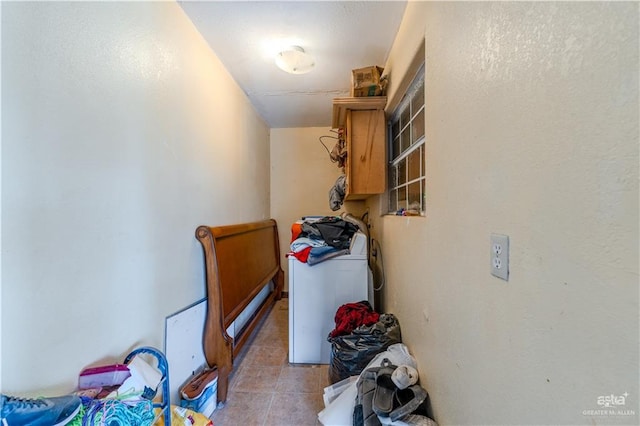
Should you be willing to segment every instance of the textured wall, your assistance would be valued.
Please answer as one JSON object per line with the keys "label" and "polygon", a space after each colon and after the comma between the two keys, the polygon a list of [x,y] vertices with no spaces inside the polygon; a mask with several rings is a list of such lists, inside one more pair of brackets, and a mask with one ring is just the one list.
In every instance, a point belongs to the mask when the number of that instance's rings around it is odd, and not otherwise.
{"label": "textured wall", "polygon": [[217,225],[269,218],[269,129],[176,3],[153,2],[133,3],[2,3],[2,248],[2,392],[44,395],[73,390],[82,367],[102,362],[118,361],[139,344],[163,347],[164,317],[205,296],[202,251],[193,233],[199,224]]}
{"label": "textured wall", "polygon": [[[426,144],[427,218],[384,217],[374,220],[374,233],[382,242],[387,278],[385,309],[399,316],[404,339],[418,360],[423,382],[429,391],[440,424],[638,424],[638,221],[638,3],[620,3],[418,2],[410,3],[386,68],[392,71],[390,91],[392,98],[417,46],[426,38]],[[508,234],[511,242],[510,278],[507,283],[489,274],[489,234]],[[628,396],[613,414],[599,415],[598,396]],[[378,206],[376,198],[368,202],[372,209]],[[635,416],[624,415],[624,410],[635,410]]]}

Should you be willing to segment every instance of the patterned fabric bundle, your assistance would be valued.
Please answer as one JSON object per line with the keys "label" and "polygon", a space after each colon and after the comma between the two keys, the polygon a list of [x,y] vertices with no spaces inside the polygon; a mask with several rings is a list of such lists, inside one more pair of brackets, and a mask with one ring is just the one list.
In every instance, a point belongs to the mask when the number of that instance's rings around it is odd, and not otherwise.
{"label": "patterned fabric bundle", "polygon": [[86,410],[82,422],[82,426],[151,426],[155,418],[153,408],[153,403],[150,401],[144,401],[138,402],[133,405],[117,400],[110,399],[108,400],[95,400],[83,401]]}

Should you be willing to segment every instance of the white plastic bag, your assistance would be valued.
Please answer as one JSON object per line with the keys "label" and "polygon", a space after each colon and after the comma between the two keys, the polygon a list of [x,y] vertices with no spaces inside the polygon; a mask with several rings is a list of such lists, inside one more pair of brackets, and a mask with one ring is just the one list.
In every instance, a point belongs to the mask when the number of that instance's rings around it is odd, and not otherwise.
{"label": "white plastic bag", "polygon": [[323,410],[318,415],[318,420],[325,426],[343,426],[352,424],[353,412],[355,404],[355,399],[357,395],[356,381],[353,381],[347,386],[343,392],[332,401],[330,405]]}
{"label": "white plastic bag", "polygon": [[352,382],[356,382],[359,377],[358,375],[354,376],[351,376],[338,382],[334,384],[324,388],[323,400],[324,400],[325,407],[328,407],[334,399],[335,400]]}

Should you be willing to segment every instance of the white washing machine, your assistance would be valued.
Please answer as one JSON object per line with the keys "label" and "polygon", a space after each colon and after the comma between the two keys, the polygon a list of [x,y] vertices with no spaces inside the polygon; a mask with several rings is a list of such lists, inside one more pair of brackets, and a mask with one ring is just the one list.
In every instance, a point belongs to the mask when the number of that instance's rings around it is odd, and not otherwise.
{"label": "white washing machine", "polygon": [[368,282],[367,245],[366,235],[357,231],[352,238],[350,254],[333,258],[311,266],[297,260],[294,256],[289,256],[289,363],[329,364],[331,347],[326,338],[335,327],[335,313],[341,305],[366,300],[373,301]]}

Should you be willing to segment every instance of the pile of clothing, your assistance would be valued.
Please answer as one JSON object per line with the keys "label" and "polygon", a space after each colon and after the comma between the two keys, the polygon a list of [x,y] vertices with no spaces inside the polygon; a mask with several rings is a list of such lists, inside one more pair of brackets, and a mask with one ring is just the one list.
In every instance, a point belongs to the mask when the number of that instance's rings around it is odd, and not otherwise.
{"label": "pile of clothing", "polygon": [[390,346],[384,351],[375,356],[367,366],[359,375],[352,376],[324,389],[325,408],[318,415],[318,419],[324,426],[336,426],[350,424],[357,426],[378,426],[382,425],[401,426],[436,426],[428,393],[420,384],[416,361],[404,344],[398,343]]}
{"label": "pile of clothing", "polygon": [[374,324],[378,321],[380,317],[379,313],[375,312],[367,301],[361,301],[363,302],[345,304],[339,307],[334,318],[336,326],[329,334],[329,338],[350,334],[357,328],[361,326],[369,326]]}
{"label": "pile of clothing", "polygon": [[385,313],[380,314],[374,310],[367,300],[355,303],[348,303],[339,307],[335,316],[335,328],[329,333],[327,340],[331,345],[330,360],[328,372],[330,382],[335,383],[351,376],[360,374],[372,359],[391,345],[402,342],[399,322],[394,315]]}
{"label": "pile of clothing", "polygon": [[[174,426],[213,426],[212,421],[202,414],[184,407],[169,406],[168,380],[162,380],[169,370],[165,356],[159,350],[149,347],[143,347],[135,350],[126,358],[124,364],[112,364],[82,369],[78,379],[78,388],[73,394],[44,398],[27,398],[0,394],[0,423],[7,426],[101,426],[108,425],[145,426],[170,424]],[[161,406],[153,401],[159,388],[164,402]],[[157,366],[147,361],[149,355],[157,358]]]}
{"label": "pile of clothing", "polygon": [[350,246],[353,235],[358,231],[358,227],[352,223],[344,220],[339,217],[328,216],[317,219],[308,219],[296,224],[292,225],[292,241],[290,247],[290,251],[286,256],[293,256],[301,262],[313,265],[332,258],[350,253]]}

